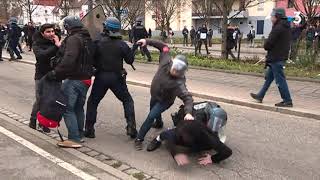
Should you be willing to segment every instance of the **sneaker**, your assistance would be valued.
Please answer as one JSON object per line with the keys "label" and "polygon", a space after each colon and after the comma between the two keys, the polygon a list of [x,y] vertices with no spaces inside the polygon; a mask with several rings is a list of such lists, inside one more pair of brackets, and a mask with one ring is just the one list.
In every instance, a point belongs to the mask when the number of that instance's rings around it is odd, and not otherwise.
{"label": "sneaker", "polygon": [[263,99],[257,96],[257,94],[251,93],[250,92],[250,96],[254,99],[259,103],[262,103]]}
{"label": "sneaker", "polygon": [[93,129],[88,129],[90,130],[85,130],[84,135],[85,137],[90,138],[95,138],[96,137],[95,134],[95,130]]}
{"label": "sneaker", "polygon": [[162,129],[163,127],[163,121],[161,120],[156,120],[153,125],[152,127],[156,129]]}
{"label": "sneaker", "polygon": [[132,127],[127,126],[129,127],[126,128],[127,132],[127,135],[131,137],[131,139],[135,139],[137,136],[137,132],[136,128]]}
{"label": "sneaker", "polygon": [[66,141],[61,141],[56,144],[60,147],[67,148],[78,148],[82,147],[82,145],[73,141],[69,140],[64,140]]}
{"label": "sneaker", "polygon": [[142,145],[143,141],[144,140],[136,139],[134,143],[135,147],[136,150],[139,151],[143,149],[143,143]]}
{"label": "sneaker", "polygon": [[20,56],[15,59],[19,60],[22,59],[22,56]]}
{"label": "sneaker", "polygon": [[274,105],[277,107],[293,107],[293,103],[291,102],[281,102]]}
{"label": "sneaker", "polygon": [[150,151],[148,152],[153,151],[157,149],[161,146],[161,142],[159,140],[158,142],[156,138],[152,140],[149,144],[147,148],[147,151]]}
{"label": "sneaker", "polygon": [[37,124],[36,121],[37,120],[31,119],[30,118],[29,127],[31,127],[29,128],[36,129],[37,126],[35,125]]}

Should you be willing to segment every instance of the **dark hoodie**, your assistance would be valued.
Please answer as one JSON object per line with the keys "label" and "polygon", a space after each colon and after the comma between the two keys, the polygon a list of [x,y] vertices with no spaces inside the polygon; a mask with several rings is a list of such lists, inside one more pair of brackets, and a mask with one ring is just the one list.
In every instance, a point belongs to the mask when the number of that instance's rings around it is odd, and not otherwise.
{"label": "dark hoodie", "polygon": [[188,91],[186,87],[186,81],[185,77],[177,78],[170,75],[170,70],[172,61],[170,55],[168,46],[163,43],[162,42],[148,39],[147,44],[155,47],[160,50],[159,67],[154,77],[151,86],[151,90],[150,88],[152,98],[155,98],[157,101],[166,103],[172,105],[177,97],[178,97],[183,101],[185,106],[184,109],[186,113],[192,113],[193,99],[191,95]]}
{"label": "dark hoodie", "polygon": [[284,61],[288,59],[289,51],[290,50],[291,32],[290,25],[287,19],[281,19],[273,25],[271,32],[267,40],[264,45],[264,49],[268,51],[267,56],[267,62],[271,63],[273,62]]}
{"label": "dark hoodie", "polygon": [[[88,30],[87,30],[83,28],[78,28],[71,30],[70,34],[64,40],[57,54],[57,59],[59,59],[59,62],[54,68],[56,78],[60,80],[66,79],[83,80],[92,78],[90,77],[92,76],[82,77],[84,76],[77,74],[80,72],[78,72],[80,67],[79,60],[81,57],[84,41],[86,40],[91,42],[90,34],[89,34]],[[90,73],[89,71],[88,74]]]}
{"label": "dark hoodie", "polygon": [[50,71],[52,70],[52,66],[51,68],[50,63],[51,58],[55,56],[58,50],[58,48],[54,43],[52,40],[45,39],[41,34],[40,32],[37,32],[34,36],[33,51],[35,55],[36,59],[36,61],[35,68],[36,66],[35,75],[35,80],[39,80]]}

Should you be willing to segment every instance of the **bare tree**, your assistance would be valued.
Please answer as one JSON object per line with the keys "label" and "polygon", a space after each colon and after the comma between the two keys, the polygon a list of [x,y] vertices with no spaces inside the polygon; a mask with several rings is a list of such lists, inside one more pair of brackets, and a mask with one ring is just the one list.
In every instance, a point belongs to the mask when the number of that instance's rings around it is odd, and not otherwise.
{"label": "bare tree", "polygon": [[320,0],[291,0],[292,4],[296,10],[301,12],[303,15],[307,17],[307,21],[310,23],[314,23],[316,17],[320,16]]}
{"label": "bare tree", "polygon": [[[271,0],[263,0],[259,1],[255,0],[222,0],[224,1],[218,0],[211,0],[215,5],[222,15],[221,27],[222,31],[222,45],[221,50],[222,48],[221,56],[224,58],[228,57],[227,56],[227,32],[228,20],[233,18],[240,14],[242,12],[251,7],[253,7]],[[229,15],[231,11],[233,6],[236,2],[239,2],[239,7],[238,12],[233,15],[234,16],[229,17]]]}
{"label": "bare tree", "polygon": [[62,19],[70,14],[70,10],[74,8],[74,4],[76,0],[59,0],[57,7],[59,8],[57,9],[62,11],[61,19]]}
{"label": "bare tree", "polygon": [[193,16],[197,16],[205,22],[205,24],[208,24],[210,20],[210,16],[219,15],[221,15],[219,11],[218,13],[215,8],[215,5],[212,0],[192,0],[192,10]]}
{"label": "bare tree", "polygon": [[29,21],[32,22],[32,15],[34,12],[38,7],[38,3],[33,1],[34,0],[17,0],[18,5],[21,7],[22,11],[26,11],[28,15]]}
{"label": "bare tree", "polygon": [[172,20],[180,13],[181,7],[186,5],[187,1],[185,0],[147,0],[146,5],[147,10],[151,11],[154,15],[157,23],[157,27],[158,25],[160,29],[162,31],[166,30],[168,34],[169,33],[170,25]]}
{"label": "bare tree", "polygon": [[131,2],[131,0],[100,0],[100,3],[104,8],[107,11],[108,15],[111,15],[115,17],[121,22],[122,26],[124,26],[124,22],[123,22],[125,18],[124,16],[128,13],[128,7]]}
{"label": "bare tree", "polygon": [[17,15],[21,14],[21,9],[18,4],[17,1],[18,0],[1,0],[0,3],[0,20],[4,22],[9,20],[10,17],[15,16],[19,16]]}
{"label": "bare tree", "polygon": [[130,24],[131,28],[133,27],[134,23],[138,17],[144,16],[145,10],[145,0],[131,0],[128,5],[127,19],[126,20],[129,26]]}

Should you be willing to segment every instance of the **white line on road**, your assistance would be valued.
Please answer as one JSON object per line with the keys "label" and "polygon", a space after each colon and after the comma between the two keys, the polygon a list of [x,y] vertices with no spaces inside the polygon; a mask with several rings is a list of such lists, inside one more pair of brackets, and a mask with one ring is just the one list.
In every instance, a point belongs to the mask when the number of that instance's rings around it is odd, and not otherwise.
{"label": "white line on road", "polygon": [[97,178],[88,174],[72,165],[72,164],[66,162],[56,157],[44,150],[28,141],[10,131],[0,126],[0,132],[5,135],[21,144],[31,150],[43,157],[54,163],[70,172],[84,180],[97,180]]}

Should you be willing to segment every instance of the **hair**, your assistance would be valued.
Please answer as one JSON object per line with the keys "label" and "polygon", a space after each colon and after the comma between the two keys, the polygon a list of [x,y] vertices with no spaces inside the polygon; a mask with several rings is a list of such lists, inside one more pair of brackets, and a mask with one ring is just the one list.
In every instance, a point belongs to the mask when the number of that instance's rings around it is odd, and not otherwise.
{"label": "hair", "polygon": [[54,24],[49,24],[47,23],[43,25],[40,27],[40,32],[43,33],[44,33],[45,30],[51,28],[53,28],[54,30],[55,26]]}

